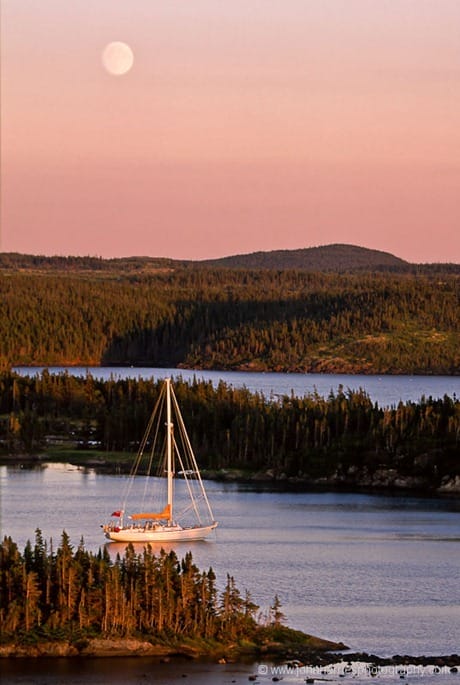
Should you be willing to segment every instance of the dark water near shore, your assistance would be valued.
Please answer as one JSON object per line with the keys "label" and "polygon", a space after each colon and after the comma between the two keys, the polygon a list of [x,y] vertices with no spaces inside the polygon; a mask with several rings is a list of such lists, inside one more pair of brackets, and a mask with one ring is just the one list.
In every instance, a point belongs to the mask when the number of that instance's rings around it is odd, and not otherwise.
{"label": "dark water near shore", "polygon": [[[85,377],[87,373],[104,380],[132,378],[159,379],[169,376],[174,378],[180,376],[185,380],[201,379],[210,380],[216,387],[221,379],[234,387],[245,387],[254,392],[261,392],[268,398],[292,393],[296,396],[302,396],[317,391],[320,396],[327,397],[331,391],[336,392],[339,386],[343,386],[344,390],[365,390],[373,401],[384,407],[395,406],[401,401],[419,401],[422,396],[437,398],[442,398],[445,394],[451,397],[460,397],[460,376],[361,375],[333,374],[276,373],[272,372],[262,373],[208,371],[180,369],[110,367],[49,367],[49,373],[57,373],[65,371],[73,375]],[[42,371],[45,367],[15,367],[16,372],[26,375],[33,375]]]}
{"label": "dark water near shore", "polygon": [[61,658],[36,660],[32,659],[8,660],[0,663],[1,683],[17,683],[23,685],[106,685],[114,683],[118,685],[154,683],[157,685],[183,682],[209,685],[217,683],[248,682],[248,675],[258,671],[253,665],[235,664],[193,663],[184,659],[173,659],[169,664],[160,663],[158,659],[145,657],[120,657],[116,658],[87,658],[77,659]]}
{"label": "dark water near shore", "polygon": [[343,682],[342,678],[359,683],[369,683],[372,679],[388,685],[404,682],[424,683],[428,685],[459,685],[460,676],[444,669],[439,673],[434,673],[432,667],[406,667],[404,675],[399,675],[397,668],[382,670],[376,677],[372,678],[363,664],[352,664],[350,673],[344,674],[345,663],[322,670],[262,663],[248,665],[242,664],[215,664],[203,662],[198,663],[182,660],[173,660],[167,664],[160,663],[156,660],[142,657],[131,658],[75,659],[8,660],[0,665],[2,669],[2,683],[15,683],[23,685],[107,685],[116,684],[142,685],[153,682],[157,685],[170,685],[181,682],[196,685],[237,684],[248,683],[249,678],[260,684],[281,681],[288,683],[304,683],[307,677],[316,677],[318,681]]}

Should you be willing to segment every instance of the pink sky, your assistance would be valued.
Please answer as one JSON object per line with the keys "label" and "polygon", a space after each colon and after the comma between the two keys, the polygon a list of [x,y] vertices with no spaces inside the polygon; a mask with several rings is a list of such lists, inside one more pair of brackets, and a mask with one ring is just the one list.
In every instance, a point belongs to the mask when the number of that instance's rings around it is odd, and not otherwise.
{"label": "pink sky", "polygon": [[[460,261],[460,0],[148,0],[2,0],[2,227],[0,251],[45,254],[120,256],[143,255],[198,259],[263,250],[298,248],[341,242],[389,251],[412,262]],[[109,76],[100,63],[104,46],[115,39],[129,43],[136,57],[132,70],[124,76]]]}

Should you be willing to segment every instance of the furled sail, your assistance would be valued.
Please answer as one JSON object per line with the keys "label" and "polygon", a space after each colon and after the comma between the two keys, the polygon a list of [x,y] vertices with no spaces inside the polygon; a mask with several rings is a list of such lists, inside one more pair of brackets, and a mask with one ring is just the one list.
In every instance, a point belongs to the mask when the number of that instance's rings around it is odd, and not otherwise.
{"label": "furled sail", "polygon": [[171,508],[168,503],[164,508],[162,512],[157,513],[153,512],[144,512],[130,515],[132,516],[129,517],[133,520],[149,519],[154,520],[169,519],[170,517]]}

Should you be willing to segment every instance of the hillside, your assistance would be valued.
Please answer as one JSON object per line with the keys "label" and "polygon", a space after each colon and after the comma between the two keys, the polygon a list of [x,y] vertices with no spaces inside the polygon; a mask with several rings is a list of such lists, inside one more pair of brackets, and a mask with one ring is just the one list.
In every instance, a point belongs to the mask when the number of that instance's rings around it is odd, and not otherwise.
{"label": "hillside", "polygon": [[206,260],[199,263],[204,266],[252,269],[256,268],[279,269],[294,269],[314,271],[346,271],[360,269],[372,271],[391,268],[406,267],[409,263],[389,253],[357,246],[344,244],[335,244],[331,245],[291,250],[282,250],[236,255],[213,260]]}
{"label": "hillside", "polygon": [[101,273],[0,271],[0,366],[19,365],[130,365],[266,371],[292,371],[342,373],[421,373],[460,374],[460,322],[459,318],[460,278],[454,274],[421,275],[417,273],[369,272],[310,272],[303,270],[208,268],[163,268],[151,273],[116,272]]}
{"label": "hillside", "polygon": [[413,264],[389,253],[358,246],[345,244],[334,244],[322,246],[291,250],[263,251],[204,260],[181,260],[159,257],[138,256],[108,259],[88,256],[54,256],[30,255],[15,253],[0,253],[0,271],[14,272],[91,274],[101,276],[117,274],[130,275],[147,275],[169,270],[203,268],[297,270],[313,272],[351,272],[355,271],[413,273],[460,273],[460,264]]}

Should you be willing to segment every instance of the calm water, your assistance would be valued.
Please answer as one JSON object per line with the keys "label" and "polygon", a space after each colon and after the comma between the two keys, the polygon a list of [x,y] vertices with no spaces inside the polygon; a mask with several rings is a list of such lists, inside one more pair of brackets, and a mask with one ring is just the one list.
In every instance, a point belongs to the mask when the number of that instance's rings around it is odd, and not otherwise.
{"label": "calm water", "polygon": [[[220,525],[214,539],[192,544],[194,559],[201,568],[213,567],[222,585],[228,571],[242,590],[248,589],[261,608],[267,608],[278,592],[289,625],[334,640],[343,640],[351,649],[384,655],[403,654],[443,654],[459,652],[460,620],[460,503],[456,500],[425,499],[330,493],[288,493],[260,492],[230,484],[208,482],[208,493]],[[69,533],[74,544],[83,536],[88,549],[97,550],[104,541],[100,527],[112,510],[119,506],[124,480],[122,476],[97,474],[93,470],[52,464],[37,468],[0,467],[1,519],[2,534],[11,535],[22,548],[28,538],[33,540],[35,527],[40,527],[46,537],[57,542],[63,529]],[[183,542],[174,547],[181,557],[191,546]],[[115,543],[107,543],[114,553],[121,550]],[[140,478],[137,487],[142,490],[144,480]]]}
{"label": "calm water", "polygon": [[[185,380],[201,379],[210,380],[216,385],[222,380],[234,387],[245,387],[254,392],[261,392],[268,398],[292,393],[298,397],[317,391],[321,396],[327,396],[332,389],[335,393],[340,385],[345,389],[357,390],[361,388],[367,392],[373,401],[384,407],[396,405],[401,401],[418,401],[422,396],[440,398],[446,394],[451,397],[460,397],[460,377],[448,376],[379,376],[338,374],[264,373],[254,373],[145,368],[107,367],[48,367],[51,373],[67,372],[77,376],[84,376],[89,372],[94,376],[101,379],[150,378],[161,379],[168,376],[175,377],[180,376]],[[29,375],[40,373],[44,367],[15,367],[18,373]]]}
{"label": "calm water", "polygon": [[[174,683],[184,682],[190,685],[212,685],[247,684],[250,676],[252,681],[257,674],[256,684],[262,685],[270,683],[274,680],[298,684],[305,683],[306,677],[316,676],[317,681],[342,682],[341,678],[368,685],[372,679],[363,664],[352,664],[353,673],[344,676],[345,663],[327,669],[326,673],[321,669],[296,669],[285,665],[261,664],[232,664],[190,663],[190,661],[173,660],[167,664],[160,664],[157,660],[140,657],[133,658],[101,659],[76,659],[6,660],[2,665],[2,683],[15,683],[22,685],[132,685],[144,685],[149,682],[158,685],[170,685]],[[422,668],[408,666],[406,676],[399,676],[396,668],[383,670],[372,680],[378,680],[381,684],[392,685],[403,683],[412,682],[418,685],[459,685],[460,675],[452,674],[447,669],[435,674],[432,666]]]}

